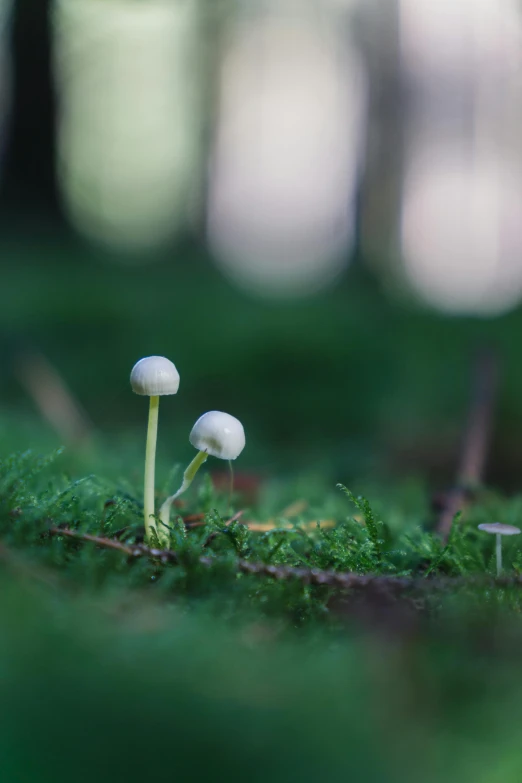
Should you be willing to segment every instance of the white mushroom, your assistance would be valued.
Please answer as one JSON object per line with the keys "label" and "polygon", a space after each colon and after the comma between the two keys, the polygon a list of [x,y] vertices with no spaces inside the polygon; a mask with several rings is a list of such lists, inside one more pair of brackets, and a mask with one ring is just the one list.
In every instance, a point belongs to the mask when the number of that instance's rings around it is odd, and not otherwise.
{"label": "white mushroom", "polygon": [[184,472],[182,484],[176,493],[166,499],[160,510],[160,521],[168,526],[170,519],[170,510],[174,500],[187,490],[201,465],[205,462],[209,455],[226,460],[235,460],[241,453],[245,445],[245,435],[243,427],[240,421],[229,414],[218,411],[211,411],[202,415],[196,422],[189,436],[190,442],[199,452]]}
{"label": "white mushroom", "polygon": [[162,396],[176,394],[179,388],[180,378],[179,374],[175,366],[171,361],[164,357],[158,356],[151,356],[140,359],[134,366],[131,373],[130,379],[132,390],[139,395],[150,396]]}
{"label": "white mushroom", "polygon": [[478,529],[485,532],[496,535],[496,554],[497,576],[500,576],[502,568],[502,536],[505,535],[510,536],[520,534],[521,530],[515,526],[507,525],[497,522],[493,523],[486,523],[478,525]]}
{"label": "white mushroom", "polygon": [[229,414],[218,411],[211,411],[202,415],[196,422],[189,436],[190,443],[197,449],[210,455],[225,460],[235,460],[245,447],[245,436],[243,427],[240,421]]}
{"label": "white mushroom", "polygon": [[168,544],[168,538],[162,531],[158,531],[154,522],[155,464],[159,403],[159,396],[176,394],[179,388],[180,376],[174,364],[165,357],[151,356],[140,359],[133,367],[130,378],[132,390],[138,394],[150,397],[149,413],[146,446],[144,485],[144,512],[145,534],[148,543],[152,543],[152,531],[161,543]]}

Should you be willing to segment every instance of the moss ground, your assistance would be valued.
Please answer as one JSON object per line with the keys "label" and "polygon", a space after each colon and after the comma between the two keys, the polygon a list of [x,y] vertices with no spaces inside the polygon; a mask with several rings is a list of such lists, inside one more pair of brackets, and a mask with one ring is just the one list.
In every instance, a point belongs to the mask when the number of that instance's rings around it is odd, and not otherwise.
{"label": "moss ground", "polygon": [[[426,530],[430,512],[423,488],[410,484],[365,501],[319,481],[289,481],[266,487],[255,505],[244,509],[242,520],[225,525],[241,498],[227,511],[227,497],[200,479],[171,528],[178,562],[163,564],[156,558],[137,558],[48,532],[58,526],[134,544],[142,536],[140,488],[99,475],[72,476],[68,453],[39,456],[29,451],[3,460],[0,475],[0,531],[2,643],[0,651],[2,706],[1,757],[6,781],[139,780],[144,778],[313,780],[352,776],[366,780],[519,781],[522,773],[518,733],[522,688],[519,650],[522,639],[521,588],[468,579],[493,572],[492,539],[477,532],[476,523],[493,517],[512,522],[520,517],[522,498],[507,498],[485,490],[464,519],[456,523],[446,549]],[[399,594],[381,587],[349,590],[263,575],[237,574],[238,558],[254,563],[419,578],[427,587]],[[517,575],[522,561],[514,538],[505,549],[506,568]],[[276,525],[271,531],[248,530],[250,519]],[[286,519],[280,514],[290,496],[299,501]],[[440,589],[435,586],[450,577],[465,579]],[[203,514],[201,527],[181,520]],[[212,566],[200,564],[201,556],[212,559]]]}

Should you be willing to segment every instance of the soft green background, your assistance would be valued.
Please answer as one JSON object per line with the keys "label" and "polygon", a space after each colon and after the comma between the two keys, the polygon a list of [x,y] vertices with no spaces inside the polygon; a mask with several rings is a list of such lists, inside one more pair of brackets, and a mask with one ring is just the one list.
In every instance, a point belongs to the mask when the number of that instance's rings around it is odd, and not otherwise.
{"label": "soft green background", "polygon": [[69,238],[44,234],[39,240],[21,240],[18,233],[10,239],[4,235],[0,248],[0,338],[4,365],[0,389],[3,411],[34,411],[34,406],[12,373],[18,355],[29,349],[42,351],[85,407],[99,435],[120,438],[133,427],[139,440],[145,416],[145,402],[131,393],[128,378],[133,363],[143,355],[164,354],[175,362],[181,374],[180,392],[161,406],[160,452],[170,461],[189,459],[188,433],[196,417],[211,408],[227,410],[244,421],[248,442],[240,465],[266,472],[329,469],[333,478],[347,478],[377,470],[395,475],[421,471],[441,482],[451,481],[461,431],[465,421],[475,351],[490,346],[497,352],[501,367],[500,399],[490,476],[494,483],[515,488],[519,482],[518,431],[522,426],[522,378],[518,336],[522,331],[522,313],[518,311],[496,319],[447,318],[387,295],[358,259],[336,286],[309,299],[290,302],[260,300],[239,290],[222,278],[206,254],[189,242],[145,263],[129,263]]}

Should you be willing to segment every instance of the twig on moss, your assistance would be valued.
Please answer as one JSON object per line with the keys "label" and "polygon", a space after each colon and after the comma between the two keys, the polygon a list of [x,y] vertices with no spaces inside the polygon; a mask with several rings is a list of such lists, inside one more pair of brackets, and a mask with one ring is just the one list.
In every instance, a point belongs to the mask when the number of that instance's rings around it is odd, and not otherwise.
{"label": "twig on moss", "polygon": [[[308,568],[303,568],[281,565],[272,565],[261,562],[253,562],[243,559],[237,559],[236,566],[238,571],[245,574],[266,576],[278,580],[298,580],[304,584],[323,585],[345,590],[366,588],[389,593],[398,593],[410,591],[443,590],[466,586],[483,586],[522,587],[522,575],[518,575],[493,579],[489,577],[448,577],[436,579],[429,579],[370,574],[359,574],[351,572],[338,572]],[[116,540],[92,535],[67,528],[51,527],[48,532],[53,536],[62,536],[118,551],[132,558],[144,557],[160,561],[165,564],[179,564],[179,557],[175,551],[151,548],[141,544],[137,545],[125,544]],[[208,556],[200,556],[199,561],[202,566],[211,567],[216,564],[216,558]]]}
{"label": "twig on moss", "polygon": [[290,524],[285,524],[284,520],[278,527],[275,520],[269,521],[265,523],[253,521],[244,522],[248,529],[255,532],[269,532],[276,529],[285,529],[289,531],[298,530],[316,530],[318,525],[323,529],[335,527],[337,523],[334,519],[320,520],[315,519],[303,523],[297,528],[296,528]]}
{"label": "twig on moss", "polygon": [[[204,513],[199,514],[194,514],[189,516],[181,517],[188,531],[195,528],[202,527],[206,525],[205,519],[207,515]],[[226,526],[234,522],[234,521],[238,521],[245,512],[244,510],[240,510],[234,514],[231,518],[227,520],[224,524]]]}
{"label": "twig on moss", "polygon": [[437,531],[446,543],[448,539],[454,519],[458,512],[463,510],[470,500],[470,494],[482,483],[490,443],[497,389],[498,371],[496,356],[490,351],[479,354],[474,373],[468,420],[462,444],[456,484],[454,488],[446,494],[437,526]]}
{"label": "twig on moss", "polygon": [[205,519],[206,513],[195,513],[182,517],[183,521],[188,529],[195,527],[201,526],[205,524]]}
{"label": "twig on moss", "polygon": [[[260,562],[252,562],[242,559],[237,559],[237,567],[240,572],[270,576],[276,579],[287,579],[296,578],[306,583],[320,585],[322,584],[346,588],[353,587],[364,587],[370,584],[407,588],[413,586],[414,580],[407,578],[370,575],[363,575],[352,573],[340,573],[323,570],[271,565]],[[48,532],[53,536],[63,536],[81,541],[93,543],[100,547],[113,549],[131,557],[148,557],[154,559],[158,559],[162,562],[175,564],[179,562],[178,554],[171,550],[167,550],[151,548],[141,544],[131,545],[110,538],[100,537],[63,527],[51,527]],[[198,561],[203,565],[211,567],[215,562],[215,557],[201,556]]]}
{"label": "twig on moss", "polygon": [[[227,527],[233,523],[239,520],[244,513],[244,509],[237,512],[225,522],[224,527]],[[219,531],[215,530],[215,531],[211,532],[203,544],[203,548],[208,547],[211,542],[218,536],[219,536],[222,531],[220,529]]]}
{"label": "twig on moss", "polygon": [[64,527],[58,527],[52,526],[48,531],[50,535],[55,536],[63,535],[64,536],[81,540],[87,542],[91,542],[101,547],[113,549],[129,555],[129,556],[142,554],[137,550],[144,549],[140,546],[131,546],[116,539],[96,536],[87,533],[83,533]]}
{"label": "twig on moss", "polygon": [[237,521],[239,521],[245,512],[245,510],[239,510],[232,516],[226,521],[225,525],[227,526]]}

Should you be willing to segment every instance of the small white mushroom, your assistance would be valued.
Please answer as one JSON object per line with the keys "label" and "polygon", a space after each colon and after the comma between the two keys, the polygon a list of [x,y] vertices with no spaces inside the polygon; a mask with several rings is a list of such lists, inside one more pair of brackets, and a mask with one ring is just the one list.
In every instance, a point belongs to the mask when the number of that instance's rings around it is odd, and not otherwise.
{"label": "small white mushroom", "polygon": [[497,522],[492,523],[486,523],[478,525],[478,529],[485,532],[496,535],[496,554],[497,576],[500,576],[502,569],[502,536],[505,535],[510,536],[520,534],[521,530],[515,526],[507,525]]}
{"label": "small white mushroom", "polygon": [[159,396],[176,394],[179,388],[180,376],[174,364],[165,357],[157,356],[151,356],[140,359],[133,367],[130,378],[131,387],[134,392],[140,395],[149,396],[150,400],[146,447],[144,485],[144,518],[146,541],[151,544],[152,539],[151,535],[154,530],[159,541],[164,544],[168,544],[168,537],[157,529],[153,519],[155,512],[154,502],[155,484],[155,463],[159,405]]}
{"label": "small white mushroom", "polygon": [[154,396],[162,396],[176,394],[179,388],[180,378],[179,374],[175,366],[171,361],[164,357],[158,356],[151,356],[140,359],[134,366],[131,373],[130,379],[132,390],[137,394],[151,397]]}
{"label": "small white mushroom", "polygon": [[160,510],[160,519],[166,526],[170,523],[170,510],[174,500],[187,490],[201,465],[205,462],[209,455],[226,460],[235,460],[245,447],[245,435],[243,427],[240,421],[229,414],[218,411],[211,411],[202,415],[196,422],[189,436],[190,442],[199,452],[184,472],[182,484],[176,493],[166,499]]}
{"label": "small white mushroom", "polygon": [[218,411],[211,411],[202,415],[196,422],[189,436],[190,443],[197,449],[215,457],[226,460],[236,459],[245,447],[245,436],[243,427],[240,421],[229,414]]}

